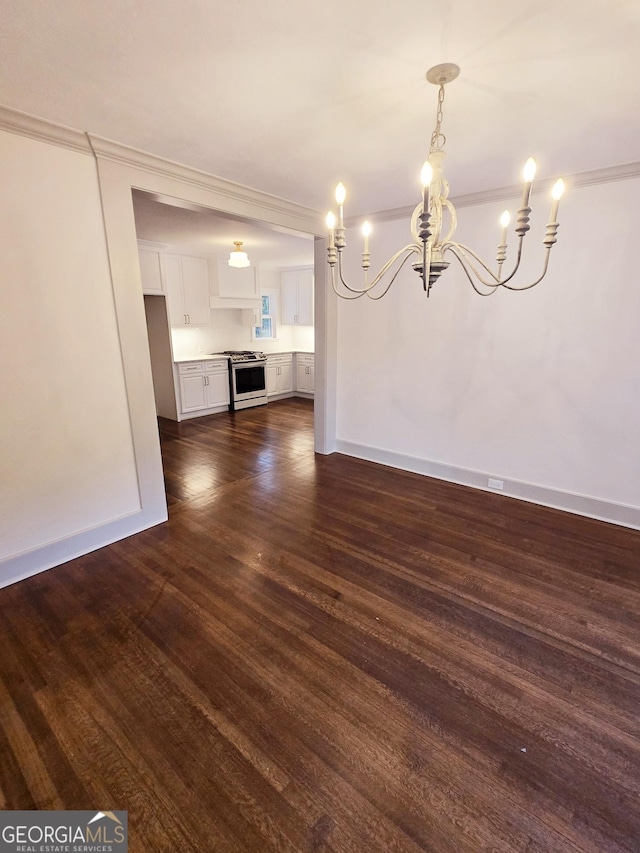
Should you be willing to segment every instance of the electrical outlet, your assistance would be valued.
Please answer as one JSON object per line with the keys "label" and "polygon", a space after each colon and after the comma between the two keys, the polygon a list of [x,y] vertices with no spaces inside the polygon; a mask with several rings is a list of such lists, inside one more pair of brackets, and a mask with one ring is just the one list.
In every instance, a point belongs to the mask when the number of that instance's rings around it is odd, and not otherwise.
{"label": "electrical outlet", "polygon": [[488,487],[494,489],[503,490],[504,486],[503,480],[491,478],[488,478]]}

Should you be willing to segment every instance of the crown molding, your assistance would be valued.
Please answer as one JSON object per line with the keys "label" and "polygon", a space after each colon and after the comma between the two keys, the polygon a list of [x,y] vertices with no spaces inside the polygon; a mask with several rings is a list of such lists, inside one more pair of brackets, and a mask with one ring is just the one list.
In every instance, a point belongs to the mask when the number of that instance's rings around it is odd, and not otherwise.
{"label": "crown molding", "polygon": [[[214,192],[235,202],[248,203],[266,212],[294,218],[302,230],[322,237],[326,231],[322,214],[315,210],[219,177],[205,172],[99,136],[77,130],[0,104],[0,129],[122,164],[181,181],[196,187]],[[569,175],[565,180],[570,187],[580,187],[620,181],[640,177],[640,162],[633,162]],[[452,197],[452,201],[458,209],[521,196],[521,185],[510,185]],[[410,218],[416,205],[378,211],[367,215],[373,223]],[[549,191],[554,179],[536,182],[534,194]],[[347,227],[357,225],[362,216],[347,218]]]}
{"label": "crown molding", "polygon": [[85,133],[66,126],[54,123],[27,113],[21,112],[0,104],[0,130],[7,131],[81,152],[90,156],[92,152],[90,145]]}
{"label": "crown molding", "polygon": [[154,174],[175,179],[198,188],[213,192],[232,201],[251,205],[265,212],[294,218],[302,230],[322,236],[325,230],[322,216],[318,211],[244,185],[230,181],[186,165],[174,162],[152,154],[90,133],[87,135],[96,158],[134,167]]}
{"label": "crown molding", "polygon": [[[570,175],[564,178],[566,185],[571,188],[616,182],[640,177],[640,162],[633,162]],[[522,193],[522,184],[505,186],[451,197],[451,201],[457,209],[520,197]],[[416,205],[407,206],[379,211],[366,215],[371,222],[383,222],[410,218]],[[553,185],[555,178],[536,181],[532,195],[547,193]],[[349,217],[346,222],[347,227],[356,226],[366,214],[356,217]]]}
{"label": "crown molding", "polygon": [[286,216],[291,222],[291,228],[320,236],[324,235],[325,229],[322,214],[312,209],[205,172],[93,134],[76,130],[0,104],[0,129],[76,151],[100,159],[114,162],[165,177],[171,178],[198,188],[213,192],[237,205],[251,205],[257,212],[261,211],[281,219]]}

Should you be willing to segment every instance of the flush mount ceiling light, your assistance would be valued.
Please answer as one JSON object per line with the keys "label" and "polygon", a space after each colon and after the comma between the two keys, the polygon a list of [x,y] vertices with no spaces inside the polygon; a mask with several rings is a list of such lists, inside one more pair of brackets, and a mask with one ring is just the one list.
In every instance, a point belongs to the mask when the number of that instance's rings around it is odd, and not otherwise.
{"label": "flush mount ceiling light", "polygon": [[250,261],[246,252],[242,251],[240,247],[244,246],[242,241],[233,241],[233,245],[236,247],[230,254],[228,262],[229,266],[237,268],[245,268],[250,266]]}
{"label": "flush mount ceiling light", "polygon": [[[527,290],[539,283],[547,272],[551,248],[555,244],[558,226],[557,217],[559,201],[565,187],[561,178],[553,186],[551,211],[543,242],[545,253],[541,276],[534,281],[522,286],[510,285],[520,266],[524,237],[529,230],[530,198],[536,167],[534,160],[530,158],[523,169],[524,185],[521,206],[518,210],[515,231],[517,236],[516,259],[512,270],[503,277],[503,266],[507,256],[507,239],[510,214],[507,210],[501,216],[501,236],[497,251],[497,272],[493,271],[473,250],[452,239],[457,225],[456,211],[449,197],[449,185],[443,174],[444,147],[446,138],[441,129],[446,85],[458,77],[460,69],[456,64],[446,63],[431,68],[426,75],[427,81],[439,87],[436,125],[431,137],[430,153],[422,168],[421,178],[423,189],[421,202],[416,206],[411,219],[412,242],[394,254],[369,283],[368,276],[370,261],[369,239],[372,229],[367,221],[362,226],[364,242],[362,260],[364,283],[362,288],[350,287],[343,278],[342,255],[346,245],[344,219],[345,186],[341,183],[337,185],[335,196],[338,207],[338,220],[331,211],[326,218],[329,231],[328,260],[333,288],[337,295],[346,299],[355,299],[365,295],[372,299],[380,299],[386,294],[405,263],[413,257],[413,269],[419,274],[428,297],[432,286],[449,266],[446,256],[451,255],[459,262],[475,291],[484,296],[493,295],[500,287],[510,290]],[[347,292],[341,292],[336,285],[336,265],[340,281]],[[390,279],[374,292],[389,273]]]}

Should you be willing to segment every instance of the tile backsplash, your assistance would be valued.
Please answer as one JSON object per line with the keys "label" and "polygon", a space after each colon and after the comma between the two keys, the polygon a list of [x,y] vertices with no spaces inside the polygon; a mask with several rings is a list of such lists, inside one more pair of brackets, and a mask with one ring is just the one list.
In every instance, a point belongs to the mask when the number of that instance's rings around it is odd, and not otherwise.
{"label": "tile backsplash", "polygon": [[277,340],[267,341],[263,340],[257,341],[252,339],[250,327],[243,324],[241,311],[236,309],[215,309],[211,311],[212,323],[211,327],[173,328],[171,333],[174,358],[182,358],[233,349],[261,350],[267,352],[292,351],[314,351],[314,327],[277,326]]}

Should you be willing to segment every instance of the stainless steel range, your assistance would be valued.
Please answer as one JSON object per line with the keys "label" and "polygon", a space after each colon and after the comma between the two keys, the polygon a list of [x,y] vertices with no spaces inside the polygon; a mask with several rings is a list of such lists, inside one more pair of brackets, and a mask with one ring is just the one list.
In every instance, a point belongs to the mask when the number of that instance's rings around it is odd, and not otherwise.
{"label": "stainless steel range", "polygon": [[255,406],[267,404],[266,379],[266,356],[263,352],[243,351],[225,351],[223,354],[229,357],[230,389],[230,410],[233,411]]}

